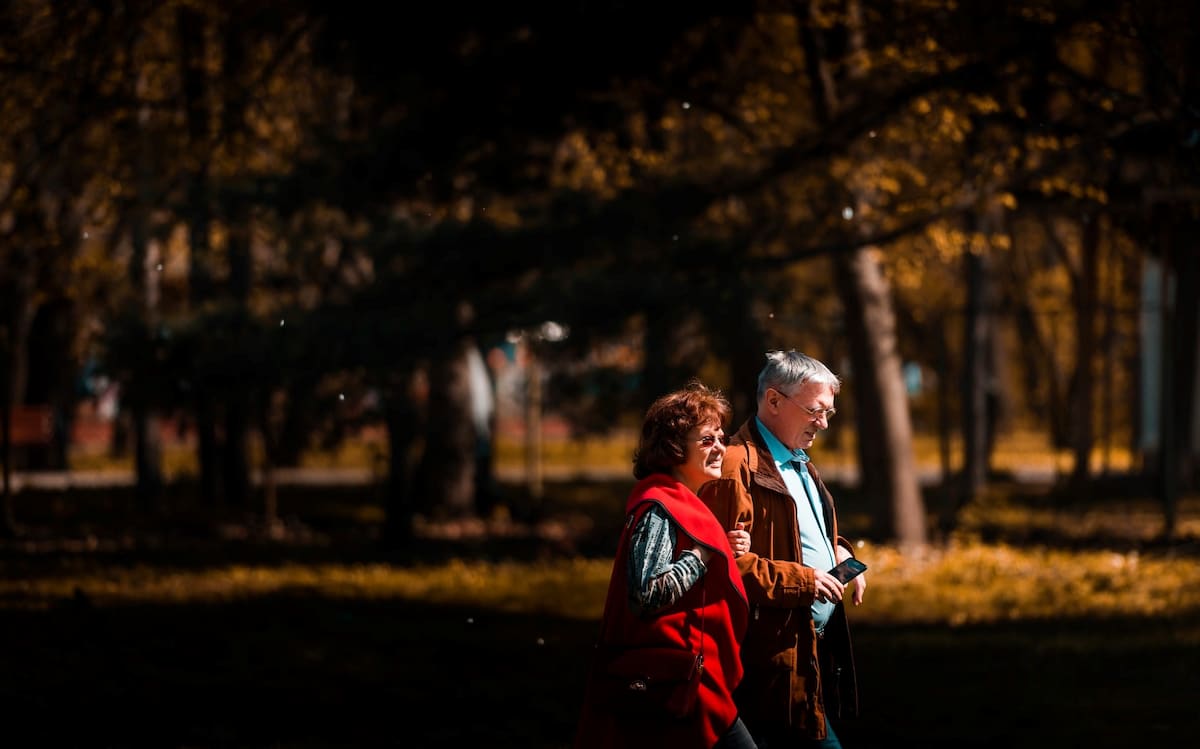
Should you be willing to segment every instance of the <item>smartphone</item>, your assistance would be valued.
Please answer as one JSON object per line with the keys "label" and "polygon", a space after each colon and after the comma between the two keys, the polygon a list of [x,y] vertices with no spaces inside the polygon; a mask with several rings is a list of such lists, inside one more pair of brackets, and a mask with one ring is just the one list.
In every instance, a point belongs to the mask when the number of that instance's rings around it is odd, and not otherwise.
{"label": "smartphone", "polygon": [[867,565],[854,558],[849,558],[828,571],[828,572],[844,584],[848,583],[857,576],[867,569]]}

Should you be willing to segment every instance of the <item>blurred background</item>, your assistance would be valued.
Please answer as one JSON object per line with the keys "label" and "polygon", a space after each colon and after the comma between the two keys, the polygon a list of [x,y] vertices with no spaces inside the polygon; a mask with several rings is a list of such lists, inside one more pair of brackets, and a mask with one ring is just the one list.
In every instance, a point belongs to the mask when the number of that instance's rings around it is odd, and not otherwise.
{"label": "blurred background", "polygon": [[[537,565],[576,564],[563,656],[580,663],[602,596],[637,426],[649,401],[695,377],[726,392],[736,408],[731,430],[751,414],[764,351],[796,348],[824,360],[844,380],[836,421],[812,450],[854,535],[876,552],[876,581],[946,559],[970,540],[977,585],[1062,548],[1100,554],[1089,591],[1142,599],[1133,621],[1152,617],[1194,646],[1200,605],[1183,592],[1196,580],[1200,467],[1200,12],[1194,4],[1125,0],[687,2],[444,3],[424,8],[326,0],[108,0],[88,3],[15,0],[0,7],[0,523],[7,618],[46,649],[6,653],[8,674],[49,673],[28,654],[91,641],[36,685],[5,684],[5,698],[40,716],[93,682],[111,709],[131,695],[154,704],[154,682],[204,702],[236,681],[258,699],[295,710],[271,676],[246,672],[230,643],[298,604],[265,597],[226,565],[257,575],[291,562],[308,571],[263,586],[311,592],[331,623],[365,620],[330,603],[327,588],[429,603],[394,576],[435,559],[450,588],[463,585],[457,564],[534,560],[535,569],[469,568],[507,591],[498,607],[546,613]],[[113,652],[138,653],[150,636],[59,611],[142,620],[131,601],[183,628],[210,583],[226,598],[264,606],[212,645],[232,682],[194,664],[111,673]],[[490,724],[412,744],[568,742],[575,684],[542,682],[552,729]],[[263,713],[218,721],[182,716],[153,743],[281,745],[296,737],[262,730]],[[886,730],[862,729],[859,746],[911,734],[969,746],[972,726],[907,726],[902,710]],[[1177,679],[1166,707],[1197,696],[1194,648],[1158,653]],[[323,724],[294,730],[314,743],[400,743],[387,731],[351,737]],[[972,621],[971,605],[910,589],[938,621]],[[1183,734],[1178,712],[1136,718],[1158,740]],[[1170,571],[1160,591],[1141,588],[1137,562],[1155,557]],[[915,615],[883,598],[875,626],[910,626]],[[272,669],[304,661],[317,639],[281,649]],[[304,700],[329,700],[330,675],[321,671]],[[1108,602],[1078,613],[1087,621],[1125,615]],[[221,569],[220,580],[169,577],[183,569]],[[1151,673],[1124,681],[1143,705]],[[1021,563],[1008,556],[1013,539],[1037,549]],[[360,577],[328,564],[383,564]],[[409,609],[371,615],[399,627]],[[362,647],[394,647],[374,628]],[[995,617],[1020,620],[1001,595]],[[976,743],[1008,746],[1000,728]],[[132,736],[110,725],[105,746]]]}

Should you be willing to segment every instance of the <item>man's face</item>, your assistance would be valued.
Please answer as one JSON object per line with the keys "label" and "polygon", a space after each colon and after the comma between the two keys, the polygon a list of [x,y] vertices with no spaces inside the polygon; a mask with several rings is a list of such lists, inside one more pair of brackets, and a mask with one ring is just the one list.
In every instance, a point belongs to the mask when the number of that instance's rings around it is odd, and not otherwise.
{"label": "man's face", "polygon": [[828,428],[834,407],[834,392],[831,386],[809,382],[789,393],[772,388],[767,390],[759,409],[759,418],[784,445],[793,450],[810,448],[819,432]]}

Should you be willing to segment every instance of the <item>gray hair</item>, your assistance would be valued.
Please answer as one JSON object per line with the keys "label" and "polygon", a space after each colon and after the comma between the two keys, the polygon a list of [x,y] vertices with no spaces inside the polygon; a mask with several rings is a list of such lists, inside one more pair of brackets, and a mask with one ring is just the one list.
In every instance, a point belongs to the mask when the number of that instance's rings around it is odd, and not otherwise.
{"label": "gray hair", "polygon": [[767,352],[766,363],[758,376],[757,399],[761,401],[767,390],[773,388],[787,395],[794,386],[800,386],[812,382],[831,387],[835,395],[840,392],[841,380],[821,361],[793,349],[786,351],[778,350]]}

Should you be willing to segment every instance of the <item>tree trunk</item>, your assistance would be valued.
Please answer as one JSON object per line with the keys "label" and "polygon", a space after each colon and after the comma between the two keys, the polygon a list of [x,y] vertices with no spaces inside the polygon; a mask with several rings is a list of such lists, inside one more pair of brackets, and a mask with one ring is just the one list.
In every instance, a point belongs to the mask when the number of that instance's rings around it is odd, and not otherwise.
{"label": "tree trunk", "polygon": [[250,510],[251,489],[250,466],[248,456],[249,402],[246,394],[233,391],[226,395],[225,422],[226,433],[222,451],[222,459],[225,499],[229,506]]}
{"label": "tree trunk", "polygon": [[[859,473],[887,502],[884,517],[889,535],[907,549],[927,543],[925,511],[916,471],[911,422],[896,336],[896,323],[890,289],[871,247],[863,247],[835,260],[847,319],[861,407],[858,412],[860,454],[864,456]],[[840,109],[841,101],[828,52],[834,45],[826,43],[826,32],[815,18],[817,11],[810,3],[808,17],[800,19],[801,41],[806,53],[808,73],[819,120],[828,124]],[[863,47],[861,8],[859,0],[850,0],[847,4],[846,48],[843,60],[848,66],[847,79],[861,82],[869,73],[856,63]],[[862,206],[872,203],[872,196],[860,187],[855,197],[857,217],[863,215]],[[857,236],[869,236],[872,228],[860,223]],[[886,485],[875,485],[875,477],[881,477]],[[866,439],[863,435],[879,435],[881,439]]]}
{"label": "tree trunk", "polygon": [[1095,382],[1093,362],[1096,356],[1097,291],[1099,282],[1098,257],[1101,235],[1099,218],[1094,216],[1084,217],[1081,244],[1081,261],[1075,289],[1075,318],[1076,334],[1075,369],[1070,390],[1071,438],[1073,466],[1069,481],[1072,486],[1082,486],[1089,476],[1091,450],[1094,442],[1094,386]]}
{"label": "tree trunk", "polygon": [[1185,226],[1177,235],[1184,248],[1177,253],[1176,262],[1179,282],[1177,316],[1179,346],[1174,364],[1178,373],[1176,380],[1179,394],[1175,411],[1178,425],[1180,464],[1178,473],[1182,490],[1195,490],[1200,476],[1200,389],[1200,371],[1197,348],[1200,344],[1200,253],[1191,243],[1198,234],[1196,221],[1185,219]]}
{"label": "tree trunk", "polygon": [[49,442],[28,447],[28,468],[58,471],[67,470],[71,423],[76,399],[76,379],[79,374],[79,367],[72,354],[76,324],[73,301],[61,296],[41,303],[35,314],[31,329],[28,351],[28,381],[22,403],[47,406],[51,411],[52,433]]}
{"label": "tree trunk", "polygon": [[[854,391],[855,405],[853,411],[856,434],[883,434],[883,395],[872,386],[880,380],[870,341],[871,332],[865,307],[869,302],[863,285],[867,279],[857,277],[862,270],[856,253],[835,257],[833,264],[834,278],[839,297],[842,302],[847,347],[856,386]],[[893,526],[888,477],[885,471],[879,469],[887,464],[888,445],[877,439],[857,439],[859,490],[865,509],[875,521],[876,534],[891,535]]]}
{"label": "tree trunk", "polygon": [[880,448],[871,458],[879,462],[864,462],[861,466],[862,486],[888,499],[885,517],[889,534],[904,548],[920,547],[928,543],[925,512],[917,474],[910,415],[896,336],[896,322],[889,287],[872,248],[863,248],[848,256],[838,258],[839,276],[845,286],[845,297],[857,303],[847,308],[846,315],[854,321],[849,328],[851,337],[862,336],[862,340],[852,343],[851,351],[859,351],[863,361],[855,361],[856,381],[870,396],[877,419],[859,409],[859,427],[873,430],[859,433],[879,435],[882,439],[859,439],[860,451],[865,445],[878,444]]}
{"label": "tree trunk", "polygon": [[135,494],[138,509],[144,513],[152,513],[161,509],[162,490],[163,486],[161,431],[160,420],[144,392],[136,392],[143,389],[137,383],[139,378],[135,377],[128,400],[134,440]]}
{"label": "tree trunk", "polygon": [[1175,276],[1174,255],[1176,236],[1170,224],[1171,217],[1168,210],[1160,210],[1160,249],[1163,257],[1160,294],[1161,312],[1161,394],[1159,414],[1160,433],[1158,463],[1158,488],[1164,514],[1164,538],[1169,539],[1174,537],[1177,521],[1178,490],[1175,415],[1176,373],[1175,369],[1177,316],[1171,286]]}
{"label": "tree trunk", "polygon": [[[233,383],[224,389],[224,440],[221,458],[226,502],[233,507],[250,509],[251,500],[250,463],[248,452],[253,400],[255,393],[254,372],[247,372],[245,382]],[[227,222],[231,301],[234,306],[234,318],[237,322],[232,332],[236,346],[245,348],[250,335],[250,324],[248,306],[249,278],[251,274],[249,242],[251,233],[249,208],[243,200],[226,199],[224,209]]]}
{"label": "tree trunk", "polygon": [[284,418],[283,414],[286,407],[286,393],[281,390],[262,392],[256,402],[257,408],[255,420],[258,424],[262,448],[261,485],[264,526],[270,531],[279,527],[277,472],[280,452],[280,434]]}
{"label": "tree trunk", "polygon": [[421,460],[420,442],[416,437],[424,433],[425,415],[418,392],[416,370],[391,377],[384,388],[384,415],[389,444],[388,473],[384,502],[385,518],[382,540],[383,547],[392,551],[407,548],[413,536],[413,523],[416,507],[414,492],[417,468]]}
{"label": "tree trunk", "polygon": [[[205,66],[206,51],[205,18],[199,11],[189,7],[181,7],[177,16],[184,102],[191,159],[187,185],[189,253],[188,282],[188,299],[191,310],[197,313],[213,294],[209,268],[211,215],[208,165],[211,159],[211,141],[209,128],[208,81]],[[201,499],[210,506],[216,506],[221,500],[221,473],[215,414],[217,406],[207,372],[197,371],[193,373],[193,397]]]}
{"label": "tree trunk", "polygon": [[[163,482],[161,434],[160,423],[151,398],[155,388],[150,382],[156,377],[152,371],[154,364],[153,354],[160,318],[160,274],[157,270],[161,260],[158,244],[151,242],[151,214],[155,191],[150,150],[153,139],[143,126],[137,153],[138,201],[132,227],[130,270],[131,280],[141,299],[144,328],[146,356],[138,363],[128,395],[135,443],[135,493],[139,509],[146,514],[160,509]],[[138,122],[145,123],[150,120],[150,114],[144,110]]]}
{"label": "tree trunk", "polygon": [[[226,189],[219,204],[227,233],[228,289],[235,316],[239,323],[235,330],[237,345],[245,347],[249,334],[249,295],[253,274],[250,243],[253,217],[248,196],[231,193]],[[247,382],[228,387],[222,395],[226,403],[222,462],[226,500],[231,506],[249,509],[251,497],[250,466],[248,450],[254,384],[252,372],[248,372]],[[230,19],[226,19],[222,44],[221,115],[221,139],[230,153],[239,154],[245,123],[245,92],[241,82],[245,60],[245,41],[241,29]]]}
{"label": "tree trunk", "polygon": [[1193,244],[1196,234],[1196,222],[1180,206],[1163,206],[1160,212],[1160,245],[1163,255],[1162,318],[1162,382],[1160,460],[1160,494],[1164,511],[1164,538],[1172,540],[1177,530],[1181,489],[1193,488],[1197,470],[1194,439],[1200,418],[1197,414],[1200,383],[1196,347],[1200,340],[1200,262]]}
{"label": "tree trunk", "polygon": [[934,332],[937,367],[936,402],[939,463],[940,469],[940,528],[943,534],[949,534],[956,525],[958,502],[953,474],[952,452],[953,420],[951,416],[951,408],[953,385],[950,350],[947,342],[950,338],[950,325],[946,320],[939,318],[931,323],[930,328]]}
{"label": "tree trunk", "polygon": [[12,318],[1,320],[0,333],[0,475],[0,529],[0,538],[10,538],[16,535],[16,526],[12,504],[11,478],[12,458],[12,424],[13,402],[11,380],[14,367],[10,330]]}
{"label": "tree trunk", "polygon": [[963,455],[961,482],[959,497],[960,508],[973,502],[985,481],[988,465],[986,450],[988,423],[985,372],[989,350],[990,320],[986,307],[989,267],[988,259],[982,250],[968,250],[964,257],[964,268],[966,293],[963,328],[964,344],[963,349],[964,365],[962,389],[963,408],[962,413]]}

